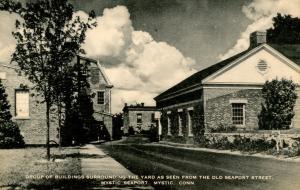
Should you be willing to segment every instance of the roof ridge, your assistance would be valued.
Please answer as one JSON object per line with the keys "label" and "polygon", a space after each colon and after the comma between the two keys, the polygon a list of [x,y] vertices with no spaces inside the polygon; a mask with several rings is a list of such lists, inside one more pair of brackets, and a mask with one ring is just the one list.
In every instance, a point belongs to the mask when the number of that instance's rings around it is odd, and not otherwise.
{"label": "roof ridge", "polygon": [[174,93],[180,90],[175,88],[179,88],[180,85],[186,86],[184,87],[187,88],[196,84],[198,82],[196,81],[192,81],[192,83],[183,85],[184,83],[188,83],[186,82],[194,79],[193,78],[200,80],[199,83],[200,84],[201,84],[201,80],[220,69],[224,67],[233,61],[237,59],[248,52],[252,49],[248,48],[248,49],[241,52],[233,56],[226,59],[222,60],[195,73],[186,78],[173,86],[169,88],[154,98],[155,100],[159,98],[164,97],[172,93]]}

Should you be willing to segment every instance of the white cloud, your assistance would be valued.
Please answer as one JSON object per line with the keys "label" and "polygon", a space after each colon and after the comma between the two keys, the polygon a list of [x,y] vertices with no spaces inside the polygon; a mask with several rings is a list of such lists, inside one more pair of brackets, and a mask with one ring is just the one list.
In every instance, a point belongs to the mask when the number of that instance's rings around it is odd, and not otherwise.
{"label": "white cloud", "polygon": [[15,14],[9,14],[9,13],[4,11],[0,11],[0,62],[6,62],[4,63],[10,62],[10,59],[11,55],[14,51],[15,47],[15,43],[16,43],[12,35],[12,33],[15,29],[15,22],[19,17]]}
{"label": "white cloud", "polygon": [[[111,9],[104,9],[103,16],[97,18],[98,26],[87,34],[87,38],[84,47],[87,53],[87,55],[101,60],[114,60],[115,63],[106,68],[106,72],[111,81],[115,86],[113,91],[112,100],[112,109],[114,113],[120,111],[125,102],[130,103],[141,102],[154,105],[153,99],[158,93],[163,91],[195,72],[193,68],[194,60],[183,55],[179,50],[165,42],[158,42],[154,40],[150,34],[144,31],[135,31],[131,22],[129,13],[126,7],[122,6],[118,6]],[[118,60],[117,64],[115,60]]]}
{"label": "white cloud", "polygon": [[234,55],[242,51],[247,49],[249,46],[249,37],[252,32],[257,31],[263,31],[271,27],[273,23],[272,18],[278,13],[285,14],[289,14],[295,17],[295,16],[300,17],[300,0],[288,0],[290,1],[284,0],[253,0],[249,5],[243,6],[242,10],[246,17],[253,21],[246,29],[245,31],[241,33],[240,37],[234,46],[224,54],[219,56],[221,59],[225,59]]}
{"label": "white cloud", "polygon": [[131,33],[133,29],[132,27],[129,13],[126,7],[122,6],[117,6],[111,9],[106,8],[103,12],[103,16],[96,18],[98,26],[92,30],[88,31],[85,45],[83,46],[86,51],[88,56],[95,57],[99,57],[108,56],[115,57],[122,56],[125,50],[129,44],[131,40]]}
{"label": "white cloud", "polygon": [[194,63],[192,59],[184,57],[176,48],[171,46],[164,42],[159,42],[153,41],[151,36],[147,32],[133,31],[132,34],[132,43],[129,49],[127,49],[127,57],[125,62],[116,67],[105,69],[108,75],[117,89],[123,89],[114,91],[113,101],[114,107],[113,111],[117,111],[120,110],[118,99],[122,99],[122,105],[125,102],[129,103],[142,102],[154,104],[153,98],[159,93],[163,91],[195,72],[195,71],[192,67]]}
{"label": "white cloud", "polygon": [[[125,102],[132,103],[139,102],[143,102],[149,105],[153,105],[155,103],[153,99],[159,93],[165,90],[195,72],[193,68],[194,60],[183,55],[179,50],[165,42],[158,42],[154,40],[150,34],[144,31],[135,31],[130,20],[130,15],[127,8],[123,6],[117,6],[110,9],[104,9],[102,16],[97,17],[97,27],[87,32],[85,44],[83,46],[87,53],[88,57],[99,59],[105,62],[106,70],[107,74],[114,86],[112,98],[112,108],[113,112],[119,112]],[[0,12],[0,61],[9,61],[10,55],[13,51],[15,47],[15,42],[11,34],[14,29],[14,25],[16,17],[5,12]],[[80,16],[83,20],[88,18],[86,13],[82,11],[77,11],[74,16]]]}

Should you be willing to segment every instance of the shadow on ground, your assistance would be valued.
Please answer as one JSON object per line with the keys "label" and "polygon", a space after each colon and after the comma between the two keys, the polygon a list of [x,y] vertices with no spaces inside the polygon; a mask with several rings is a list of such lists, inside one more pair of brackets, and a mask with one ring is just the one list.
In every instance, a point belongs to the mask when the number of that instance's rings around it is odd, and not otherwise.
{"label": "shadow on ground", "polygon": [[90,154],[77,153],[73,153],[71,154],[57,155],[53,155],[52,158],[57,159],[75,158],[99,158],[99,159],[107,157],[107,155]]}

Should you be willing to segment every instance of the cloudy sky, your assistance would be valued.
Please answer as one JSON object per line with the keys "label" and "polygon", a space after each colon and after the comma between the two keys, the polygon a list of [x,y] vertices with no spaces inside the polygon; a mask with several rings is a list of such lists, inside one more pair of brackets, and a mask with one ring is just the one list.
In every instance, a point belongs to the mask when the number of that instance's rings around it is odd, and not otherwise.
{"label": "cloudy sky", "polygon": [[[264,30],[272,26],[272,18],[278,12],[300,17],[300,0],[188,0],[100,0],[70,0],[76,9],[76,14],[85,17],[87,12],[92,9],[96,11],[97,15],[98,26],[87,33],[87,37],[84,47],[89,57],[101,60],[107,74],[114,86],[112,97],[112,112],[120,112],[125,102],[131,103],[144,102],[148,105],[155,105],[153,97],[190,75],[198,71],[248,48],[248,38],[250,33],[257,30]],[[16,17],[0,11],[0,62],[7,62],[11,53],[14,49],[14,41],[11,35]]]}

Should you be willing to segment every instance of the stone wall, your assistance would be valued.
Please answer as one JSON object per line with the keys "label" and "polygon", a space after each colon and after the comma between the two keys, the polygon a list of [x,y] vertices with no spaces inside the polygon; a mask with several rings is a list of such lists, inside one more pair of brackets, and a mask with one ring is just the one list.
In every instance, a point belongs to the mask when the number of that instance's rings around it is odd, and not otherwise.
{"label": "stone wall", "polygon": [[237,150],[249,152],[261,152],[263,151],[270,154],[282,154],[290,156],[298,156],[300,153],[300,135],[299,131],[286,130],[284,131],[259,131],[248,133],[204,133],[204,140],[202,145],[208,148],[223,149]]}
{"label": "stone wall", "polygon": [[286,144],[289,145],[293,142],[293,139],[297,139],[300,138],[300,134],[299,131],[290,133],[282,131],[269,131],[263,130],[265,131],[255,132],[248,132],[250,133],[244,132],[240,133],[236,132],[230,133],[205,133],[204,135],[206,139],[210,140],[214,138],[216,140],[221,139],[224,137],[226,137],[227,138],[229,142],[233,143],[234,139],[238,136],[245,138],[256,139],[261,139],[272,140],[276,141],[280,139],[280,140],[285,141]]}
{"label": "stone wall", "polygon": [[[23,136],[26,144],[35,144],[40,145],[46,143],[46,121],[45,104],[40,104],[36,102],[41,100],[41,98],[35,96],[33,97],[30,96],[29,99],[30,103],[29,108],[30,113],[29,114],[30,117],[25,119],[20,119],[15,116],[15,90],[19,88],[20,84],[27,85],[29,88],[29,92],[33,94],[33,90],[30,90],[30,87],[33,85],[28,81],[26,77],[22,76],[17,73],[12,65],[7,65],[7,67],[0,65],[1,72],[6,72],[6,79],[2,80],[5,87],[6,92],[8,96],[8,100],[11,106],[10,110],[14,120],[18,125]],[[52,121],[50,131],[50,140],[54,140],[54,141],[58,142],[58,133],[57,129],[58,125],[56,122]],[[53,115],[51,118],[53,119]]]}
{"label": "stone wall", "polygon": [[223,124],[228,125],[232,125],[232,108],[231,101],[246,101],[245,106],[245,126],[240,126],[240,129],[251,130],[258,128],[258,114],[260,113],[261,107],[262,98],[260,89],[249,89],[227,88],[211,88],[207,89],[204,89],[204,96],[205,106],[204,110],[205,114],[205,122],[206,128],[216,128]]}

